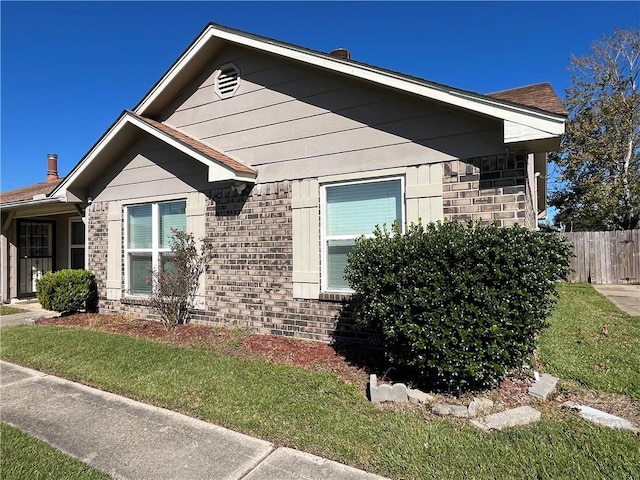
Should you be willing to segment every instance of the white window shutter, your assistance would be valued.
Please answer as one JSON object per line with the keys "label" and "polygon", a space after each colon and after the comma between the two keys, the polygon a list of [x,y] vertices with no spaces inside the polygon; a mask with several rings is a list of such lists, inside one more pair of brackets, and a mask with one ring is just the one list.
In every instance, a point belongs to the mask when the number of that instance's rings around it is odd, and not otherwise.
{"label": "white window shutter", "polygon": [[291,204],[292,208],[293,244],[293,298],[319,299],[320,287],[319,261],[320,239],[319,191],[319,184],[317,180],[304,180],[291,182],[292,194]]}
{"label": "white window shutter", "polygon": [[[195,239],[198,250],[200,249],[200,240],[206,236],[206,213],[207,197],[203,194],[199,192],[194,192],[187,195],[186,218],[186,229],[187,233],[192,233]],[[205,309],[205,295],[206,271],[200,279],[198,289],[194,301],[194,307],[197,309]]]}
{"label": "white window shutter", "polygon": [[406,175],[406,193],[407,223],[416,223],[420,220],[425,224],[443,220],[443,171],[441,163],[436,163],[407,168]]}
{"label": "white window shutter", "polygon": [[123,263],[122,250],[122,206],[121,202],[109,202],[107,219],[108,225],[107,267],[106,295],[108,300],[119,300],[122,295],[122,267]]}

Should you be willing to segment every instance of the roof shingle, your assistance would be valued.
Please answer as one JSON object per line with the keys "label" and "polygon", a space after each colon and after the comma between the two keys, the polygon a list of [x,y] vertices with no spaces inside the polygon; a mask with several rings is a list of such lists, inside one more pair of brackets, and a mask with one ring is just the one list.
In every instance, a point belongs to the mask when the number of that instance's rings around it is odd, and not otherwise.
{"label": "roof shingle", "polygon": [[549,83],[548,82],[516,88],[487,94],[486,96],[501,100],[534,108],[560,115],[567,116],[569,112],[565,108],[561,101]]}
{"label": "roof shingle", "polygon": [[61,177],[60,179],[48,182],[43,182],[0,193],[0,204],[4,204],[22,201],[32,200],[34,196],[43,194],[48,196],[63,180]]}

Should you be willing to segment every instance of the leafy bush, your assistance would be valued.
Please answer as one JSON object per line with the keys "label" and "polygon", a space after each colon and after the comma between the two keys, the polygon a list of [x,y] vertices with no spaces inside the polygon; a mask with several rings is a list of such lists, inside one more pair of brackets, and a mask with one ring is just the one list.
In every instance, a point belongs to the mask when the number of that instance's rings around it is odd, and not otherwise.
{"label": "leafy bush", "polygon": [[36,281],[37,298],[42,307],[48,310],[59,312],[73,312],[81,310],[92,311],[97,311],[97,287],[93,273],[87,270],[77,270],[66,269],[53,272],[49,272]]}
{"label": "leafy bush", "polygon": [[198,289],[200,277],[213,256],[212,245],[202,238],[200,247],[198,251],[193,235],[177,229],[171,228],[171,238],[170,243],[171,255],[163,256],[160,270],[152,271],[153,292],[150,298],[150,306],[160,317],[167,330],[172,330],[179,324],[183,324],[187,322]]}
{"label": "leafy bush", "polygon": [[376,229],[373,238],[360,238],[349,255],[345,276],[356,293],[354,304],[358,323],[371,330],[378,342],[382,344],[391,363],[418,376],[417,382],[434,387],[460,391],[489,386],[502,379],[508,369],[521,366],[524,359],[534,351],[536,334],[547,326],[546,319],[551,313],[557,298],[555,283],[569,273],[570,247],[557,235],[528,230],[518,226],[512,228],[446,221],[438,224],[408,226],[403,235],[396,223],[391,231]]}

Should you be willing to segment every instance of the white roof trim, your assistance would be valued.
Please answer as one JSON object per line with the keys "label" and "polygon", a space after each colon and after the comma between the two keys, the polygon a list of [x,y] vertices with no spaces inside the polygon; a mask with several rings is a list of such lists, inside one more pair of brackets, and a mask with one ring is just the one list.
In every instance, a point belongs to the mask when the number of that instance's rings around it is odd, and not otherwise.
{"label": "white roof trim", "polygon": [[237,180],[255,182],[255,179],[242,176],[238,176],[234,170],[213,160],[189,147],[163,131],[157,129],[145,122],[126,113],[126,119],[132,124],[137,126],[144,131],[191,157],[202,163],[208,167],[208,181],[212,182],[230,180]]}
{"label": "white roof trim", "polygon": [[546,132],[532,127],[528,125],[524,125],[506,120],[504,122],[504,143],[512,143],[536,140],[540,140],[555,137],[551,132]]}
{"label": "white roof trim", "polygon": [[5,210],[20,207],[49,204],[65,202],[65,199],[57,197],[46,197],[44,198],[32,199],[10,202],[2,204],[2,209]]}
{"label": "white roof trim", "polygon": [[101,153],[122,130],[128,124],[133,125],[200,162],[208,167],[208,182],[234,180],[252,183],[256,180],[248,176],[237,175],[234,170],[211,159],[203,154],[184,144],[163,131],[157,129],[140,119],[125,111],[121,116],[101,138],[78,165],[52,193],[50,197],[67,199],[67,187],[73,183],[90,165],[95,157]]}
{"label": "white roof trim", "polygon": [[210,24],[145,97],[133,111],[142,116],[169,83],[179,75],[194,56],[212,39],[220,39],[301,62],[400,90],[406,92],[499,119],[527,126],[547,133],[549,138],[564,134],[565,117],[535,109],[516,105],[470,92],[466,92],[416,79],[412,79],[402,75],[359,64],[274,41]]}

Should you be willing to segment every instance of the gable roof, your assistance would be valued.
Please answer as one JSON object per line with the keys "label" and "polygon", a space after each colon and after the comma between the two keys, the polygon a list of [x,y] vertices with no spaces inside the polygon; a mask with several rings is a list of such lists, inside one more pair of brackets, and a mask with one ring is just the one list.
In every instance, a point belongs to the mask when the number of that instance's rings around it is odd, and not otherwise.
{"label": "gable roof", "polygon": [[238,174],[258,175],[256,170],[240,162],[213,148],[208,146],[201,142],[167,125],[152,119],[137,115],[133,112],[128,111],[126,112],[136,117],[156,129],[164,133],[185,145],[206,156],[221,163]]}
{"label": "gable roof", "polygon": [[565,115],[556,110],[548,111],[542,108],[463,90],[369,65],[253,34],[210,23],[133,109],[139,115],[154,116],[186,86],[225,45],[235,44],[368,82],[391,88],[454,107],[503,120],[505,124],[505,144],[529,141],[555,139],[564,133]]}
{"label": "gable roof", "polygon": [[208,167],[208,182],[232,180],[253,183],[257,176],[257,171],[247,166],[223,153],[168,126],[157,121],[142,116],[130,111],[125,110],[74,168],[60,185],[51,193],[51,197],[62,197],[74,201],[78,201],[68,195],[68,189],[71,185],[82,188],[86,187],[94,181],[94,176],[89,169],[90,164],[93,167],[108,166],[110,158],[109,151],[112,146],[122,146],[133,140],[140,131],[145,132],[150,135],[173,147]]}
{"label": "gable roof", "polygon": [[[488,96],[447,86],[347,59],[210,23],[141,100],[133,111],[125,110],[82,159],[62,183],[51,193],[52,197],[64,198],[68,201],[80,201],[68,189],[71,185],[80,189],[90,186],[96,175],[92,168],[107,167],[111,153],[131,141],[143,131],[190,156],[208,167],[208,182],[234,180],[244,182],[256,182],[257,171],[237,160],[167,125],[153,119],[204,69],[221,50],[230,44],[237,45],[363,81],[394,89],[404,93],[503,121],[504,141],[507,145],[532,147],[539,151],[547,151],[556,148],[563,133],[566,117],[554,102],[553,97],[559,102],[551,86],[530,90],[530,86]],[[535,96],[544,92],[544,102]]]}
{"label": "gable roof", "polygon": [[487,94],[487,96],[517,104],[524,105],[560,115],[568,116],[569,112],[566,109],[553,89],[550,83],[547,82],[506,90]]}

